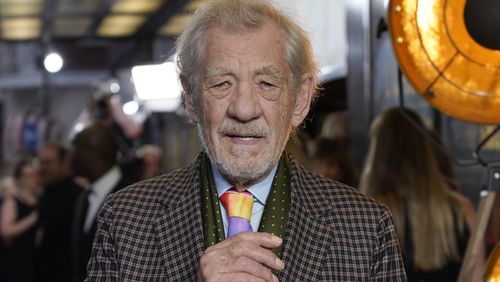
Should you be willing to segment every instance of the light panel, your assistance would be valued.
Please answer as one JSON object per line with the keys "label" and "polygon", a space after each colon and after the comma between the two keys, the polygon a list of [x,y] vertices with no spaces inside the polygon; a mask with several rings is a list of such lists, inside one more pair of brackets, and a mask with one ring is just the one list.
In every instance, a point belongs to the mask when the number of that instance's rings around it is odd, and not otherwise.
{"label": "light panel", "polygon": [[112,15],[104,18],[103,22],[102,22],[97,31],[97,36],[108,37],[120,37],[129,36],[136,32],[140,25],[143,24],[146,19],[146,16],[132,15]]}
{"label": "light panel", "polygon": [[0,5],[14,5],[18,4],[29,5],[37,5],[44,2],[43,0],[0,0]]}
{"label": "light panel", "polygon": [[115,1],[111,9],[112,13],[149,13],[158,8],[161,4],[161,0],[119,0]]}
{"label": "light panel", "polygon": [[30,40],[38,38],[40,36],[41,28],[41,20],[36,18],[8,18],[0,21],[0,37],[5,40]]}
{"label": "light panel", "polygon": [[43,5],[42,1],[0,1],[0,16],[4,17],[27,16],[32,16],[41,14]]}
{"label": "light panel", "polygon": [[192,17],[193,16],[189,14],[186,14],[182,15],[177,15],[173,17],[161,28],[160,28],[158,33],[162,35],[175,36],[179,35],[186,27],[189,23]]}

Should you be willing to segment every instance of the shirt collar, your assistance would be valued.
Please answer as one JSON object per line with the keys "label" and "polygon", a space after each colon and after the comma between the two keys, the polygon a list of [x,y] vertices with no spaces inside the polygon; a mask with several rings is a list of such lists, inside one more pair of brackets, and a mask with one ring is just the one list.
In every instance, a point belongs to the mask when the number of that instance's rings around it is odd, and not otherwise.
{"label": "shirt collar", "polygon": [[93,193],[97,194],[98,195],[106,195],[110,193],[115,186],[119,181],[122,175],[122,174],[120,170],[117,166],[113,166],[111,169],[93,183],[90,185]]}
{"label": "shirt collar", "polygon": [[[263,205],[265,205],[268,196],[270,192],[272,183],[277,169],[277,163],[268,175],[261,181],[255,184],[250,186],[247,190],[253,195],[255,199]],[[219,196],[234,186],[228,182],[220,173],[215,164],[212,161],[211,166],[212,172],[217,192]]]}

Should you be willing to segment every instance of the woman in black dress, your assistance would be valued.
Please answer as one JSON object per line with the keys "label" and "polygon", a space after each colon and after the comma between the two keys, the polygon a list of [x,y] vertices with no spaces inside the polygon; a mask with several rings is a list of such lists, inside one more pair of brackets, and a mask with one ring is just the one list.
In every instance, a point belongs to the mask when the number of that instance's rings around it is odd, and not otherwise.
{"label": "woman in black dress", "polygon": [[38,218],[38,213],[36,209],[40,187],[38,167],[31,160],[22,160],[16,165],[14,170],[15,190],[4,195],[0,216],[0,233],[5,246],[5,252],[4,256],[5,262],[4,269],[5,281],[28,282],[34,281],[34,265],[35,245],[36,225]]}

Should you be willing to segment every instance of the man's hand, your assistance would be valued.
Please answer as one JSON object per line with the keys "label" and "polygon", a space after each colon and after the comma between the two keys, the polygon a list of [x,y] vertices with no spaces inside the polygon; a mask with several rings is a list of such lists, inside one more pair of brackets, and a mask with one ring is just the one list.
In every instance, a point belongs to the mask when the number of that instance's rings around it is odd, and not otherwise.
{"label": "man's hand", "polygon": [[285,264],[271,251],[282,244],[282,239],[269,233],[249,232],[243,232],[217,244],[208,248],[200,259],[200,271],[199,275],[200,281],[270,281],[268,282],[278,281],[277,277],[272,273],[272,270],[282,270]]}

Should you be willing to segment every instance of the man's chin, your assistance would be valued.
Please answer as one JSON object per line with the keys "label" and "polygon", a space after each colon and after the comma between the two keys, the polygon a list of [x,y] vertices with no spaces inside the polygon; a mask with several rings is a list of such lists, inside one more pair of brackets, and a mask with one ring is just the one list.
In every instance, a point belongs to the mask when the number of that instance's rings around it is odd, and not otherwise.
{"label": "man's chin", "polygon": [[250,164],[252,165],[244,164],[242,165],[237,162],[230,163],[222,161],[223,162],[216,162],[216,163],[221,174],[234,184],[238,184],[246,186],[251,185],[260,181],[265,178],[272,168],[272,164],[268,162],[256,164]]}

